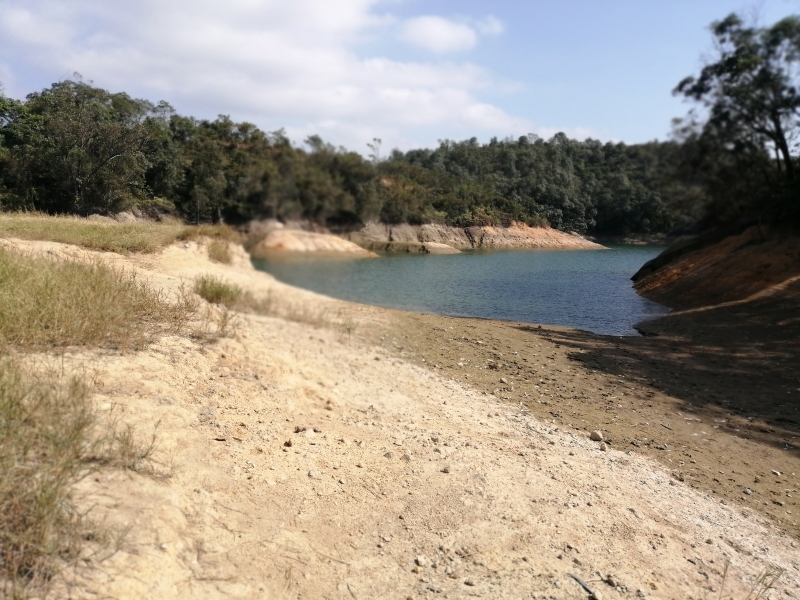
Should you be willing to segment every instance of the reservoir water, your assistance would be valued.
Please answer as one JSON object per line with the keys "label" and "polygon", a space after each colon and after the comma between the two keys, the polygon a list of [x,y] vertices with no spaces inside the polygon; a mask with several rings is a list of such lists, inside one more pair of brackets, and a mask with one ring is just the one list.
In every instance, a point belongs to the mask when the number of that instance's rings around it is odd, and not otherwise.
{"label": "reservoir water", "polygon": [[650,246],[618,246],[605,250],[548,250],[470,251],[455,255],[430,255],[388,254],[376,259],[311,258],[275,254],[267,260],[254,260],[255,267],[271,274],[283,282],[340,299],[397,309],[453,316],[464,316],[573,327],[600,334],[617,335],[638,335],[632,326],[639,321],[666,313],[669,309],[636,295],[629,279],[645,262],[658,254],[663,248]]}

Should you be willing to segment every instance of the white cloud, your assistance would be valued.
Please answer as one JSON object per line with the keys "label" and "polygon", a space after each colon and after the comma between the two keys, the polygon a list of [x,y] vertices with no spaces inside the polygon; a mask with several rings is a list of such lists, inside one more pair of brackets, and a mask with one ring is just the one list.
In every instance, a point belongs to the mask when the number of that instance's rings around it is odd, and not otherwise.
{"label": "white cloud", "polygon": [[[285,126],[292,136],[319,132],[326,140],[361,151],[372,137],[384,138],[384,148],[432,145],[437,138],[522,134],[535,128],[529,123],[479,99],[482,91],[496,86],[490,73],[470,62],[414,61],[360,55],[365,41],[392,35],[397,20],[378,11],[382,0],[225,0],[73,0],[0,0],[0,65],[7,93],[18,97],[36,89],[24,85],[41,87],[78,71],[101,87],[155,100],[166,99],[183,113],[206,117],[229,113],[234,120],[250,120],[266,130]],[[500,33],[503,25],[492,16],[475,22],[474,28],[437,17],[421,17],[400,25],[416,43],[437,52],[473,48],[479,33]]]}
{"label": "white cloud", "polygon": [[438,53],[454,52],[468,50],[474,47],[477,41],[477,34],[474,29],[466,25],[454,22],[438,16],[422,16],[407,20],[403,25],[400,32],[400,39],[412,45]]}

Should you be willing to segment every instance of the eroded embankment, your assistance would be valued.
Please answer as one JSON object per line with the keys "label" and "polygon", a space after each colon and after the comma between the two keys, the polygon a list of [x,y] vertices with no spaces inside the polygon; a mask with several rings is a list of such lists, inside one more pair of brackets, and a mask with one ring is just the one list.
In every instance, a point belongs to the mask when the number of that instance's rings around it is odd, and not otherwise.
{"label": "eroded embankment", "polygon": [[[683,309],[714,305],[726,302],[743,300],[772,288],[779,293],[783,284],[800,275],[800,236],[783,234],[757,226],[752,226],[741,232],[724,238],[707,246],[684,253],[676,253],[674,258],[653,270],[647,265],[633,277],[638,294],[673,308]],[[664,252],[664,258],[668,257],[670,250]],[[664,260],[657,257],[653,262]]]}

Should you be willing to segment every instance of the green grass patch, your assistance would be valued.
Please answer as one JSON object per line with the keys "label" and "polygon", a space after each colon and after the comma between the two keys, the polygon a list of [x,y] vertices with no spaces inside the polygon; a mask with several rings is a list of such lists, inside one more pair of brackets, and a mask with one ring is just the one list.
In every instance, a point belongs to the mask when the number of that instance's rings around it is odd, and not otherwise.
{"label": "green grass patch", "polygon": [[99,346],[126,349],[141,348],[151,340],[154,334],[167,328],[179,331],[192,316],[193,309],[187,302],[169,303],[164,296],[133,274],[111,268],[98,261],[85,263],[45,258],[0,248],[0,346],[10,346],[22,349],[41,349],[70,346]]}
{"label": "green grass patch", "polygon": [[121,253],[153,253],[177,241],[194,240],[204,237],[240,243],[240,236],[237,231],[225,225],[186,225],[176,220],[167,220],[160,222],[119,223],[114,221],[97,221],[70,216],[52,216],[28,213],[0,213],[0,237],[59,242],[83,247],[91,250]]}

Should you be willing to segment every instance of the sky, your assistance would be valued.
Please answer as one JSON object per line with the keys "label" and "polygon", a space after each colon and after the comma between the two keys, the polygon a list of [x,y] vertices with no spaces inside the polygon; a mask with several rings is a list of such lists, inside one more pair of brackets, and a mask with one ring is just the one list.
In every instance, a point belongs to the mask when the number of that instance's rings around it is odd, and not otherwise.
{"label": "sky", "polygon": [[682,78],[698,72],[704,59],[714,55],[708,25],[735,11],[768,25],[789,14],[800,14],[799,0],[518,0],[0,0],[0,78],[6,95],[19,99],[77,74],[98,87],[153,101],[166,100],[181,114],[212,119],[221,113],[271,132],[282,127],[297,145],[314,133],[326,141],[367,155],[372,138],[382,139],[381,150],[435,147],[440,140],[514,138],[532,133],[547,138],[561,130],[571,137],[637,143],[669,137],[672,119],[685,115],[691,106],[670,92]]}

